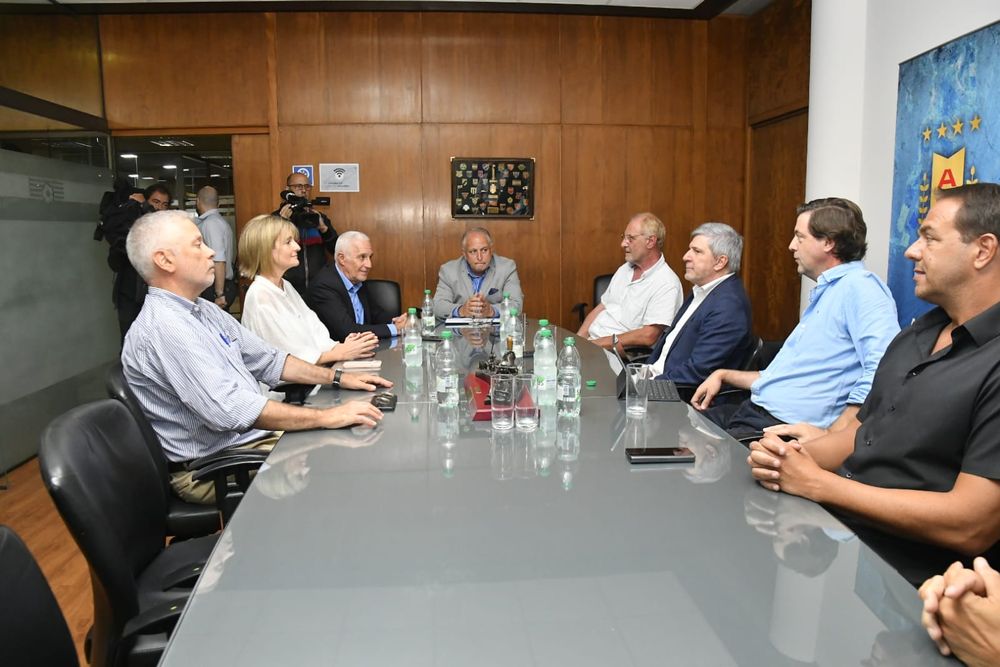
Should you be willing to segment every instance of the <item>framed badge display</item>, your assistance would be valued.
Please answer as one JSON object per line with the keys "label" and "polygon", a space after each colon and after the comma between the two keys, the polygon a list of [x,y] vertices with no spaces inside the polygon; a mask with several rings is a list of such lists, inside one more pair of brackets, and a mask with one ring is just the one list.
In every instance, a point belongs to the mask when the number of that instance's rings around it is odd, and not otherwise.
{"label": "framed badge display", "polygon": [[451,202],[452,218],[484,217],[489,218],[533,218],[535,198],[534,176],[535,158],[495,158],[451,157],[452,202]]}

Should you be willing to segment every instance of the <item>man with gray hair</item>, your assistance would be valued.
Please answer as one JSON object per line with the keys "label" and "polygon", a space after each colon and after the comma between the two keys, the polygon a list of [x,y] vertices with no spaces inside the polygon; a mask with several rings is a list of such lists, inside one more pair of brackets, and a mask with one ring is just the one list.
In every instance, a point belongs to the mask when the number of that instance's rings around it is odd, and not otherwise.
{"label": "man with gray hair", "polygon": [[743,239],[731,226],[710,221],[692,231],[688,249],[683,258],[685,269],[684,278],[693,285],[692,292],[684,301],[669,330],[660,337],[648,360],[660,378],[671,380],[678,384],[699,385],[717,368],[739,368],[752,349],[750,304],[741,281],[735,274],[740,268]]}
{"label": "man with gray hair", "polygon": [[668,324],[672,322],[682,300],[682,291],[680,281],[661,255],[666,230],[661,220],[651,212],[634,215],[628,223],[621,242],[626,261],[615,273],[599,304],[589,313],[578,331],[579,335],[608,350],[622,346],[653,346]]}
{"label": "man with gray hair", "polygon": [[214,266],[214,283],[201,294],[202,298],[212,301],[222,308],[228,311],[235,299],[237,290],[233,272],[234,248],[234,236],[231,226],[219,213],[219,193],[213,186],[204,186],[197,192],[196,209],[199,215],[195,219],[195,223],[202,235],[204,243],[215,251]]}
{"label": "man with gray hair", "polygon": [[129,260],[150,287],[140,314],[126,335],[121,358],[125,378],[156,433],[171,467],[171,486],[180,497],[191,502],[214,503],[214,491],[212,482],[194,482],[183,463],[231,448],[271,449],[278,438],[274,431],[343,427],[357,424],[375,426],[383,414],[367,401],[350,401],[332,408],[314,409],[271,401],[261,394],[258,381],[272,388],[281,382],[333,385],[338,388],[373,390],[393,383],[375,375],[342,375],[342,371],[313,365],[270,346],[227,314],[198,296],[215,279],[214,253],[185,212],[165,211],[144,215],[133,225],[126,242]]}
{"label": "man with gray hair", "polygon": [[310,283],[307,293],[307,303],[315,311],[334,339],[342,342],[349,333],[373,332],[380,338],[398,337],[406,322],[406,314],[395,314],[386,312],[371,299],[364,284],[373,265],[374,252],[369,236],[357,231],[349,231],[340,235],[336,242],[335,263],[324,267]]}
{"label": "man with gray hair", "polygon": [[493,240],[489,231],[481,226],[466,230],[461,239],[462,257],[447,262],[440,267],[437,287],[433,302],[435,316],[441,320],[449,317],[490,318],[499,316],[499,305],[505,292],[510,294],[510,305],[523,313],[523,296],[515,260],[493,254]]}

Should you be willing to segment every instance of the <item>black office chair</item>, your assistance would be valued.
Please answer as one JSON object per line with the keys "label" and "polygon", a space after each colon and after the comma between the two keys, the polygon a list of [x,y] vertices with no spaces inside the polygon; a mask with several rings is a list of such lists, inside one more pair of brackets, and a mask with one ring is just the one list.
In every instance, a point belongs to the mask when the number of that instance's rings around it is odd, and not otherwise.
{"label": "black office chair", "polygon": [[609,286],[612,278],[614,274],[603,274],[595,277],[593,284],[593,301],[591,305],[583,302],[575,304],[571,309],[572,312],[577,312],[581,326],[586,318],[586,311],[588,307],[595,308],[600,304],[602,296]]}
{"label": "black office chair", "polygon": [[18,535],[9,527],[0,525],[0,651],[3,655],[3,664],[8,667],[78,667],[78,660],[70,632],[52,591],[32,555]]}
{"label": "black office chair", "polygon": [[394,281],[386,280],[370,279],[365,282],[365,287],[370,300],[381,309],[395,316],[403,312],[402,307],[400,284]]}
{"label": "black office chair", "polygon": [[170,486],[168,464],[157,436],[125,379],[121,362],[116,362],[109,368],[106,378],[106,388],[110,398],[120,401],[129,411],[136,422],[152,461],[156,467],[167,501],[167,534],[179,539],[208,535],[219,530],[220,524],[218,511],[211,506],[201,505],[184,501],[174,495]]}
{"label": "black office chair", "polygon": [[85,646],[88,662],[95,667],[155,664],[216,541],[217,535],[190,539],[164,547],[167,534],[167,501],[160,475],[151,459],[138,426],[123,403],[108,399],[76,407],[51,422],[42,435],[39,456],[41,475],[52,499],[90,567],[94,604],[94,623]]}

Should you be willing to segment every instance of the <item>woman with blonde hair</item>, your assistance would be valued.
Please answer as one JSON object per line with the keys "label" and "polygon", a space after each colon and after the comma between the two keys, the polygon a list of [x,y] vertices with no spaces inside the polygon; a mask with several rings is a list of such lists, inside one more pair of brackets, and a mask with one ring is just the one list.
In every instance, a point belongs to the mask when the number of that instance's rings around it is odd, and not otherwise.
{"label": "woman with blonde hair", "polygon": [[332,339],[327,329],[294,288],[283,276],[287,270],[298,265],[298,230],[291,222],[275,215],[261,215],[250,220],[241,233],[238,246],[239,265],[242,275],[254,278],[243,301],[242,324],[272,345],[308,362],[322,365],[339,361],[373,356],[379,340],[373,333],[349,334],[341,344]]}

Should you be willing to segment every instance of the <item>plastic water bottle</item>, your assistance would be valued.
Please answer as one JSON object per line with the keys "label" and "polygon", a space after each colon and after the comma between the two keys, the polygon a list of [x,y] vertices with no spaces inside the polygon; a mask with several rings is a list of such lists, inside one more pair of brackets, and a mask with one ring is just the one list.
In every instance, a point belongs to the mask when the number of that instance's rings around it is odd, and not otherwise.
{"label": "plastic water bottle", "polygon": [[431,290],[425,288],[421,314],[422,328],[422,334],[427,335],[432,334],[436,326],[436,320],[433,311],[433,302],[431,296]]}
{"label": "plastic water bottle", "polygon": [[522,324],[518,316],[518,311],[516,307],[509,308],[506,330],[507,348],[513,351],[519,367],[523,359],[524,351],[524,332]]}
{"label": "plastic water bottle", "polygon": [[420,323],[416,315],[416,308],[412,307],[408,309],[408,316],[403,338],[404,360],[404,365],[409,366],[421,366],[423,357],[422,350],[422,338],[420,330]]}
{"label": "plastic water bottle", "polygon": [[[540,337],[543,330],[551,330],[548,328],[549,322],[547,319],[539,319],[539,328],[534,335],[532,349],[537,349]],[[553,343],[555,340],[553,337]]]}
{"label": "plastic water bottle", "polygon": [[503,292],[501,304],[498,305],[499,317],[502,327],[509,314],[511,305],[509,292]]}
{"label": "plastic water bottle", "polygon": [[537,399],[540,407],[554,406],[556,401],[557,364],[555,344],[552,338],[552,332],[545,328],[541,332],[534,351],[534,369]]}
{"label": "plastic water bottle", "polygon": [[581,408],[581,361],[579,353],[575,346],[575,339],[567,336],[563,341],[563,346],[558,358],[557,383],[557,403],[559,416],[576,416],[580,414]]}
{"label": "plastic water bottle", "polygon": [[451,340],[452,336],[452,331],[444,331],[441,335],[442,339],[438,346],[435,356],[436,393],[438,405],[445,407],[453,407],[458,405],[458,391],[459,379],[457,361]]}

